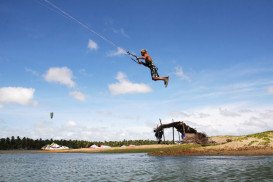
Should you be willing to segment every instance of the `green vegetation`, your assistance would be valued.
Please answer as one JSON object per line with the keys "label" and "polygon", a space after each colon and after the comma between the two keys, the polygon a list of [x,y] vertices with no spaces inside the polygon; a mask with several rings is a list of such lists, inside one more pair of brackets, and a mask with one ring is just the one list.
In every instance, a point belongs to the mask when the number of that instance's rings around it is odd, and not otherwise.
{"label": "green vegetation", "polygon": [[42,148],[44,146],[53,142],[63,146],[66,146],[70,148],[76,149],[81,148],[85,148],[89,147],[94,144],[99,146],[101,145],[105,145],[113,147],[119,147],[123,145],[146,145],[157,144],[157,141],[149,140],[132,140],[114,141],[94,142],[90,141],[76,140],[58,140],[48,139],[44,140],[40,138],[35,140],[28,138],[24,137],[21,139],[18,135],[16,139],[13,135],[11,138],[7,137],[8,138],[1,138],[0,141],[0,150],[16,150],[20,149],[25,150],[38,150]]}
{"label": "green vegetation", "polygon": [[259,145],[267,145],[271,142],[271,138],[273,138],[273,131],[267,131],[265,132],[258,133],[249,135],[245,136],[247,137],[254,137],[252,138],[262,139],[263,141],[264,142],[260,142]]}
{"label": "green vegetation", "polygon": [[252,137],[260,139],[273,137],[273,131],[268,131],[264,132],[258,133],[248,135],[245,137]]}
{"label": "green vegetation", "polygon": [[249,146],[253,145],[255,142],[259,142],[255,140],[256,141],[252,141],[247,145]]}
{"label": "green vegetation", "polygon": [[165,148],[160,147],[152,148],[123,148],[119,149],[111,150],[100,151],[100,153],[147,153],[151,155],[172,155],[180,153],[182,151],[189,151],[189,150],[194,148],[201,147],[201,145],[189,144],[185,144],[181,145],[172,145],[168,146]]}
{"label": "green vegetation", "polygon": [[110,150],[100,151],[100,153],[148,153],[159,150],[161,148],[142,148],[144,149],[138,148],[126,148],[124,149],[120,149]]}
{"label": "green vegetation", "polygon": [[[239,137],[236,139],[234,140],[237,141],[241,141],[245,140],[249,138],[255,138],[264,140],[266,144],[270,143],[271,139],[269,138],[273,138],[273,131],[267,131],[265,132],[257,133],[244,136]],[[249,145],[249,146],[253,144],[254,142],[250,144]]]}
{"label": "green vegetation", "polygon": [[271,139],[267,137],[264,137],[262,138],[263,142],[260,142],[259,145],[265,145],[265,146],[269,145],[269,144],[271,141]]}
{"label": "green vegetation", "polygon": [[196,144],[185,144],[181,145],[178,145],[165,148],[155,149],[153,151],[147,152],[151,155],[159,156],[162,155],[180,155],[184,153],[186,153],[190,154],[191,152],[191,150],[202,147],[202,145]]}

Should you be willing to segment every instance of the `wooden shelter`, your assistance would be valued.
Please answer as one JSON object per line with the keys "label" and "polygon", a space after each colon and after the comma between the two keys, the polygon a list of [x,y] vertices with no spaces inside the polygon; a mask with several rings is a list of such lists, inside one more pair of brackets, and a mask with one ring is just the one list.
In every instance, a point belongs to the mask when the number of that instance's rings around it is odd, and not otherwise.
{"label": "wooden shelter", "polygon": [[[185,123],[183,121],[179,121],[173,122],[166,124],[162,124],[161,119],[160,121],[160,125],[158,126],[154,129],[155,135],[158,141],[158,143],[161,143],[162,141],[162,136],[165,142],[164,129],[169,128],[173,128],[173,144],[174,142],[174,127],[181,135],[181,137],[183,141],[183,143],[193,143],[204,144],[208,142],[208,138],[206,134],[198,132],[197,131],[197,130],[189,126]],[[180,140],[180,137],[179,138]]]}

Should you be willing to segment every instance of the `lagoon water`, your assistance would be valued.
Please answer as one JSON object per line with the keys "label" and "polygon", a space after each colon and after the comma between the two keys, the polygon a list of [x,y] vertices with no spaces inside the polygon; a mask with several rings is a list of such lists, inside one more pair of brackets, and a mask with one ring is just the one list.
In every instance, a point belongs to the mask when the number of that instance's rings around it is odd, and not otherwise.
{"label": "lagoon water", "polygon": [[256,181],[273,181],[273,156],[246,157],[240,156],[191,156],[169,157],[160,157],[150,156],[146,154],[97,154],[67,153],[63,154],[57,153],[41,153],[29,154],[24,153],[20,154],[0,154],[0,181],[90,181]]}

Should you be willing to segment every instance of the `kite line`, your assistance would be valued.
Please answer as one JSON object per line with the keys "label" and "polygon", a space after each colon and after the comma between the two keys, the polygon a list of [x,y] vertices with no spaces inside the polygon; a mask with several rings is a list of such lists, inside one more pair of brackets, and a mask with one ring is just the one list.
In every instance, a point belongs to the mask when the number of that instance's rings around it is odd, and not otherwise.
{"label": "kite line", "polygon": [[[145,66],[149,68],[151,72],[152,79],[155,81],[159,80],[163,80],[164,82],[165,87],[167,87],[169,79],[169,76],[165,77],[160,77],[157,72],[157,67],[153,65],[153,62],[151,58],[145,49],[141,50],[141,53],[142,57],[138,57],[133,53],[131,53],[128,49],[127,51],[124,49],[118,46],[112,41],[101,34],[97,32],[90,27],[86,24],[77,19],[56,5],[49,0],[42,0],[47,4],[42,4],[41,1],[35,0],[40,4],[41,4],[46,7],[50,10],[55,12],[56,13],[61,15],[67,19],[74,22],[78,24],[90,32],[96,35],[113,46],[117,48],[118,51],[122,51],[121,53],[130,57],[133,62],[134,60],[134,62]],[[138,60],[141,59],[145,59],[145,63],[141,61]]]}
{"label": "kite line", "polygon": [[46,3],[43,3],[38,0],[35,1],[39,3],[39,4],[56,13],[60,15],[73,22],[78,24],[85,29],[101,38],[101,39],[115,47],[115,48],[124,50],[124,55],[128,55],[134,62],[138,63],[137,56],[133,53],[132,53],[128,50],[126,50],[122,48],[112,41],[96,31],[91,28],[91,27],[74,17],[70,14],[65,11],[52,2],[48,0],[44,0],[42,1]]}
{"label": "kite line", "polygon": [[46,4],[50,6],[46,6],[44,3],[43,5],[49,9],[55,12],[56,13],[57,13],[68,19],[73,21],[74,22],[78,24],[90,32],[96,35],[105,41],[117,48],[121,48],[118,46],[112,41],[102,35],[94,30],[89,26],[86,24],[82,22],[65,11],[50,1],[48,0],[44,0],[45,3],[48,3]]}

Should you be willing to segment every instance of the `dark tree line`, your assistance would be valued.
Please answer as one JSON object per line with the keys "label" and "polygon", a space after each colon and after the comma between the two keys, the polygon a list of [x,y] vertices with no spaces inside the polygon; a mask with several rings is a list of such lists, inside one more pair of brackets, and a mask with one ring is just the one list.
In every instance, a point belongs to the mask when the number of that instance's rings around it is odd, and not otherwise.
{"label": "dark tree line", "polygon": [[67,146],[67,147],[76,149],[77,148],[85,148],[89,147],[94,144],[99,146],[101,145],[105,145],[113,147],[118,147],[124,145],[128,146],[129,145],[142,145],[157,144],[157,141],[149,140],[132,140],[114,141],[94,142],[90,141],[76,140],[60,140],[46,139],[44,140],[40,138],[35,140],[30,138],[26,138],[26,137],[21,138],[18,136],[15,138],[13,135],[12,137],[2,138],[0,140],[0,150],[15,150],[19,149],[26,150],[36,150],[40,149],[45,145],[53,143],[53,142],[63,146]]}

